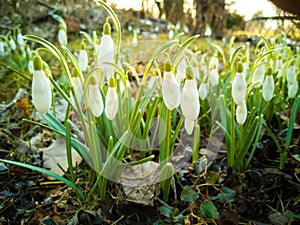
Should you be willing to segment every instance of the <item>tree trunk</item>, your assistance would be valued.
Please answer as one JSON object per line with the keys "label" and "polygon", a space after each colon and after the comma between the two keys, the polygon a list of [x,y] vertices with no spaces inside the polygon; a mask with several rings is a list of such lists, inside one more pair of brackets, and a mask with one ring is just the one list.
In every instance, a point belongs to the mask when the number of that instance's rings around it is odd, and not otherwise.
{"label": "tree trunk", "polygon": [[206,25],[209,25],[212,30],[212,35],[215,37],[221,37],[223,34],[224,25],[225,17],[225,0],[194,0],[194,3],[196,11],[195,26],[194,33],[199,33],[202,35],[204,34]]}
{"label": "tree trunk", "polygon": [[178,22],[183,22],[183,0],[164,0],[164,10],[166,15],[166,19],[172,23],[175,24]]}

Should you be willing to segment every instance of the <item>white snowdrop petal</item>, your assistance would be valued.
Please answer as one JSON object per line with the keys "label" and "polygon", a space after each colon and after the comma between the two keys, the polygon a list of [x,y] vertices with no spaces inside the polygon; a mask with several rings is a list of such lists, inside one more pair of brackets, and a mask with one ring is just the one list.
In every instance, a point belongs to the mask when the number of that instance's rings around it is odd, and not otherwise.
{"label": "white snowdrop petal", "polygon": [[185,79],[186,74],[186,70],[187,66],[188,66],[185,58],[183,58],[178,65],[176,73],[176,79],[178,83],[182,83],[180,82]]}
{"label": "white snowdrop petal", "polygon": [[88,54],[86,50],[81,49],[79,53],[78,60],[79,65],[81,70],[84,71],[87,69],[88,65]]}
{"label": "white snowdrop petal", "polygon": [[28,65],[28,70],[30,74],[33,74],[34,73],[34,69],[33,62],[32,60],[29,60]]}
{"label": "white snowdrop petal", "polygon": [[9,42],[10,48],[13,50],[17,49],[16,48],[16,44],[14,40],[12,39],[10,39]]}
{"label": "white snowdrop petal", "polygon": [[63,29],[59,29],[58,34],[58,41],[61,46],[66,46],[67,44],[67,35],[65,30]]}
{"label": "white snowdrop petal", "polygon": [[241,125],[245,123],[247,116],[247,107],[245,101],[244,102],[236,107],[236,120],[239,125]]}
{"label": "white snowdrop petal", "polygon": [[212,86],[213,87],[217,85],[219,81],[219,74],[217,70],[218,69],[212,69],[211,71],[210,69],[209,76],[209,81]]}
{"label": "white snowdrop petal", "polygon": [[103,111],[103,103],[100,91],[97,85],[89,85],[88,98],[89,104],[92,114],[96,117],[102,116],[101,115]]}
{"label": "white snowdrop petal", "polygon": [[118,97],[117,92],[115,87],[109,87],[107,93],[105,101],[105,113],[108,119],[111,120],[116,116],[118,109]]}
{"label": "white snowdrop petal", "polygon": [[[80,78],[78,77],[72,77],[72,80],[76,96],[77,100],[78,98],[79,103],[81,103],[83,99],[83,89]],[[75,103],[74,99],[73,98],[72,96],[73,103]]]}
{"label": "white snowdrop petal", "polygon": [[99,66],[103,71],[105,75],[106,79],[113,73],[114,69],[115,68],[111,65],[104,63],[107,62],[114,63],[114,53],[115,53],[113,40],[112,39],[110,35],[106,34],[104,34],[101,38],[101,42],[99,47],[98,60],[98,64]]}
{"label": "white snowdrop petal", "polygon": [[184,122],[184,126],[186,131],[188,135],[191,135],[193,131],[194,127],[194,121],[187,118],[185,118]]}
{"label": "white snowdrop petal", "polygon": [[272,99],[274,92],[274,83],[273,76],[269,75],[268,77],[267,75],[263,84],[262,90],[262,94],[265,101],[270,101]]}
{"label": "white snowdrop petal", "polygon": [[297,81],[295,83],[291,84],[288,85],[288,97],[290,98],[294,98],[296,95],[298,91],[299,85]]}
{"label": "white snowdrop petal", "polygon": [[209,91],[208,88],[208,84],[206,83],[201,83],[199,87],[199,95],[201,100],[202,100],[206,99]]}
{"label": "white snowdrop petal", "polygon": [[243,73],[236,73],[236,74],[232,83],[232,96],[234,101],[236,105],[240,105],[243,102],[246,95],[246,81]]}
{"label": "white snowdrop petal", "polygon": [[180,103],[181,98],[181,94],[179,85],[176,80],[172,72],[166,72],[165,71],[164,76],[162,83],[162,94],[164,102],[166,106],[169,110],[173,110],[173,109],[178,107]]}
{"label": "white snowdrop petal", "polygon": [[261,87],[262,83],[263,83],[265,71],[265,67],[264,64],[262,64],[257,67],[256,68],[253,73],[252,79],[251,81],[253,85],[254,83],[258,82],[255,86],[255,88],[257,88]]}
{"label": "white snowdrop petal", "polygon": [[194,120],[198,117],[200,110],[200,106],[198,92],[195,80],[191,80],[187,79],[185,82],[182,92],[181,101],[181,109],[184,116],[186,118],[190,120]]}
{"label": "white snowdrop petal", "polygon": [[35,107],[39,112],[44,113],[48,112],[50,109],[52,101],[52,97],[51,86],[49,78],[47,78],[44,71],[42,70],[36,70],[38,71],[34,71],[33,75],[32,88],[32,100]]}
{"label": "white snowdrop petal", "polygon": [[16,39],[17,37],[17,42],[19,46],[24,46],[24,42],[23,35],[19,33],[18,32]]}
{"label": "white snowdrop petal", "polygon": [[296,78],[296,70],[295,66],[291,66],[287,68],[286,75],[286,79],[289,84],[292,84],[296,82],[297,81]]}

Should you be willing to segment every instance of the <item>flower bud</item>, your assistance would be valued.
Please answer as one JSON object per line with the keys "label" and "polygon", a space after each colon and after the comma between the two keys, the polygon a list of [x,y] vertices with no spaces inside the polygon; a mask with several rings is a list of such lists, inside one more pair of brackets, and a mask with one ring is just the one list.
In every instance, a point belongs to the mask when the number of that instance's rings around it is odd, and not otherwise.
{"label": "flower bud", "polygon": [[237,67],[237,72],[232,83],[232,97],[236,105],[240,105],[244,101],[246,94],[246,90],[247,86],[244,74],[243,73],[243,67],[242,63],[239,63]]}
{"label": "flower bud", "polygon": [[181,109],[184,116],[186,118],[193,120],[197,119],[198,115],[199,115],[200,109],[199,97],[196,83],[194,79],[186,79],[182,90],[181,101]]}
{"label": "flower bud", "polygon": [[[83,99],[83,93],[84,95],[82,84],[79,76],[79,72],[75,69],[74,68],[73,73],[72,81],[74,88],[74,89],[76,96],[77,100],[78,98],[79,103],[81,103]],[[72,97],[74,104],[75,102],[73,98],[73,95]]]}
{"label": "flower bud", "polygon": [[81,47],[78,58],[78,62],[81,70],[83,71],[87,71],[86,70],[88,66],[88,54],[86,50],[86,46],[84,42],[82,42],[81,45]]}
{"label": "flower bud", "polygon": [[191,120],[187,118],[185,118],[184,122],[184,126],[185,130],[189,136],[190,135],[191,135],[193,131],[194,127],[194,120]]}
{"label": "flower bud", "polygon": [[299,86],[298,82],[296,82],[292,84],[288,84],[288,97],[290,98],[294,98],[296,95],[298,91]]}
{"label": "flower bud", "polygon": [[10,47],[12,50],[16,50],[16,44],[14,40],[15,39],[10,38],[9,43]]}
{"label": "flower bud", "polygon": [[265,80],[263,84],[262,91],[263,97],[265,101],[270,101],[272,99],[274,92],[274,80],[272,74],[272,69],[270,68],[268,68],[266,73],[266,77]]}
{"label": "flower bud", "polygon": [[265,66],[264,64],[260,64],[259,66],[255,68],[254,73],[253,71],[252,82],[251,80],[252,84],[253,84],[257,82],[257,85],[256,83],[255,88],[257,88],[261,87],[264,79],[265,71]]}
{"label": "flower bud", "polygon": [[182,58],[182,59],[178,65],[176,72],[176,79],[178,83],[181,83],[185,78],[185,73],[187,66],[188,66],[185,58]]}
{"label": "flower bud", "polygon": [[101,94],[96,81],[95,77],[91,76],[89,83],[88,90],[88,103],[92,113],[95,117],[97,117],[101,116],[104,107],[103,106],[103,102]]}
{"label": "flower bud", "polygon": [[219,74],[217,69],[216,68],[209,71],[209,81],[212,87],[216,86],[218,84],[219,80]]}
{"label": "flower bud", "polygon": [[245,123],[247,116],[247,107],[245,101],[244,101],[239,105],[237,105],[236,110],[236,120],[239,125],[241,125]]}
{"label": "flower bud", "polygon": [[5,54],[5,43],[1,38],[0,40],[0,56],[4,56]]}
{"label": "flower bud", "polygon": [[288,69],[287,67],[286,75],[286,79],[288,83],[288,84],[292,84],[296,82],[296,73],[295,60],[293,59],[290,63]]}
{"label": "flower bud", "polygon": [[170,63],[167,63],[164,65],[165,69],[163,77],[162,86],[162,94],[164,102],[166,106],[169,110],[173,110],[173,109],[178,107],[180,103],[181,98],[181,94],[179,85],[176,80],[172,71],[172,67]]}
{"label": "flower bud", "polygon": [[201,100],[205,100],[207,97],[209,91],[208,86],[208,84],[206,83],[201,83],[199,87],[199,95]]}
{"label": "flower bud", "polygon": [[58,41],[61,46],[67,46],[67,34],[65,29],[63,25],[61,23],[59,26],[58,37]]}
{"label": "flower bud", "polygon": [[23,37],[23,36],[19,30],[16,37],[17,41],[17,42],[20,47],[23,47],[25,44]]}
{"label": "flower bud", "polygon": [[118,109],[118,95],[117,93],[115,80],[112,76],[109,80],[109,85],[106,96],[105,103],[105,113],[108,119],[111,120],[116,116]]}
{"label": "flower bud", "polygon": [[42,60],[39,56],[35,56],[33,60],[34,69],[35,69],[33,73],[32,88],[32,100],[35,107],[39,112],[44,113],[48,112],[50,109],[52,101],[52,93],[50,81],[49,79],[46,75],[43,69],[43,64]]}
{"label": "flower bud", "polygon": [[107,22],[106,22],[103,28],[103,35],[101,38],[101,42],[98,51],[98,63],[99,67],[103,70],[106,80],[107,79],[111,76],[114,70],[114,68],[112,65],[106,64],[107,62],[112,63],[114,63],[114,53],[115,55],[114,43],[111,36],[111,31],[110,24]]}

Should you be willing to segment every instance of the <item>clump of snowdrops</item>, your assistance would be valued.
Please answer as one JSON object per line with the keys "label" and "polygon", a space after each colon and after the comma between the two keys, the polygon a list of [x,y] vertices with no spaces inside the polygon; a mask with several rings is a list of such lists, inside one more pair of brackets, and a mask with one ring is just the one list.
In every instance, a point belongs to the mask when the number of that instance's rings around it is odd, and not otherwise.
{"label": "clump of snowdrops", "polygon": [[[180,154],[189,156],[186,162],[199,163],[199,159],[200,129],[214,141],[216,130],[221,143],[225,139],[228,165],[241,172],[249,167],[264,128],[275,139],[270,127],[272,119],[281,110],[292,108],[287,139],[285,148],[278,145],[281,160],[280,167],[284,167],[291,139],[293,122],[299,107],[299,72],[300,50],[295,52],[284,42],[284,38],[268,40],[264,37],[257,43],[253,54],[248,43],[235,46],[233,37],[230,42],[228,51],[208,40],[214,54],[190,51],[189,47],[199,36],[194,36],[183,41],[183,34],[178,34],[174,39],[158,47],[146,64],[141,79],[133,67],[121,57],[121,30],[120,23],[115,13],[106,3],[98,1],[110,15],[104,23],[102,33],[99,37],[95,31],[90,35],[81,31],[83,38],[75,56],[69,49],[66,26],[62,18],[56,17],[60,23],[58,37],[58,47],[44,39],[31,35],[25,35],[24,40],[38,43],[43,46],[32,51],[28,65],[28,69],[32,75],[32,103],[49,125],[38,124],[66,137],[70,180],[46,170],[29,165],[5,160],[1,161],[34,169],[61,180],[75,190],[79,197],[89,201],[96,192],[102,201],[106,196],[106,188],[108,181],[120,182],[120,175],[125,168],[155,160],[160,164],[160,173],[156,182],[160,184],[164,200],[168,200],[173,177],[179,169],[174,158],[177,144],[185,142],[185,135],[193,137],[193,142],[184,144],[191,146],[191,154],[184,147]],[[76,184],[76,178],[72,167],[71,146],[78,152],[96,174],[97,178],[86,196]],[[62,68],[60,81],[53,80],[48,64],[40,57],[40,52],[46,52],[61,63]],[[63,98],[67,103],[64,121],[59,121],[56,116],[55,98]],[[215,153],[222,147],[211,144],[206,149]],[[116,37],[112,36],[111,25],[116,31]],[[135,78],[135,84],[129,81],[130,76]],[[71,111],[76,120],[69,116]],[[131,88],[137,86],[137,92]],[[51,108],[54,113],[48,113]]]}

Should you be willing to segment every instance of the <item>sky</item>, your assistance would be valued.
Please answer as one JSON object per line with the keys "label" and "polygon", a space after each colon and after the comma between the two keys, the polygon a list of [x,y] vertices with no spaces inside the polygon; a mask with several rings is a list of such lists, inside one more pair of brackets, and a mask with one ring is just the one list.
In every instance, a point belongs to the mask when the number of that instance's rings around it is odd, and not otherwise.
{"label": "sky", "polygon": [[[263,12],[263,16],[275,16],[276,14],[273,5],[270,1],[266,0],[225,0],[226,3],[231,3],[229,2],[235,1],[235,5],[234,3],[230,8],[230,12],[236,10],[238,14],[245,16],[246,21],[247,20],[251,19],[253,14],[257,12],[258,10],[262,10]],[[132,8],[136,10],[138,10],[141,8],[141,4],[142,0],[107,0],[108,3],[112,3],[112,2],[116,3],[118,8],[125,8],[127,9]]]}

